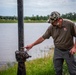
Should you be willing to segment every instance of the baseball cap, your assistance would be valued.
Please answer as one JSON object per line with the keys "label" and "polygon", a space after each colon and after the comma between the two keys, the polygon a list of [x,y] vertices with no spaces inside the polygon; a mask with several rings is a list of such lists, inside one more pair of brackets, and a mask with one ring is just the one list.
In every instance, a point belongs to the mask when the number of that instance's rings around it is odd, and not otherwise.
{"label": "baseball cap", "polygon": [[48,23],[52,23],[59,18],[60,18],[60,13],[56,11],[53,11],[49,16]]}

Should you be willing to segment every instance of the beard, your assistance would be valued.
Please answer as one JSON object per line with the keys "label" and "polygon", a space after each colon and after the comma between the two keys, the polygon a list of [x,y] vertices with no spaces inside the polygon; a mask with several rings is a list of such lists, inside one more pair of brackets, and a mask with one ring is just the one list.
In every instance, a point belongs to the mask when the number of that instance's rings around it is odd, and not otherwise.
{"label": "beard", "polygon": [[54,27],[60,27],[60,23],[58,21],[58,23],[54,25],[52,24]]}

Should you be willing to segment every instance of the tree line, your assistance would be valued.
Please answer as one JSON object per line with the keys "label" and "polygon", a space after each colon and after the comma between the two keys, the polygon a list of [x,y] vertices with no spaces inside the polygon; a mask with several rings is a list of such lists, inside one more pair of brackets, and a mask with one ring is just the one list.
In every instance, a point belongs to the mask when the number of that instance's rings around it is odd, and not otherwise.
{"label": "tree line", "polygon": [[[36,16],[32,15],[31,17],[27,16],[24,17],[24,20],[30,20],[28,21],[33,20],[47,20],[49,17],[49,15],[45,16],[41,16],[37,15]],[[76,20],[76,13],[74,11],[73,13],[69,12],[71,13],[62,14],[61,17],[64,18],[72,20]],[[18,17],[16,16],[0,16],[0,20],[18,20]]]}

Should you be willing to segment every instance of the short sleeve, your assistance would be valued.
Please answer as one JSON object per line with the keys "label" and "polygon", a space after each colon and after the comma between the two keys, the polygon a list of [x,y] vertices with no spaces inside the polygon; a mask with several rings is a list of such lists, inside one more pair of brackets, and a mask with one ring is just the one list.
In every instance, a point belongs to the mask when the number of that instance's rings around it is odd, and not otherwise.
{"label": "short sleeve", "polygon": [[74,25],[75,36],[76,38],[76,25]]}
{"label": "short sleeve", "polygon": [[44,33],[42,37],[45,39],[49,39],[51,35],[52,27],[53,26],[49,26],[45,33]]}
{"label": "short sleeve", "polygon": [[72,31],[71,29],[72,35],[76,37],[76,26],[73,22],[72,25]]}

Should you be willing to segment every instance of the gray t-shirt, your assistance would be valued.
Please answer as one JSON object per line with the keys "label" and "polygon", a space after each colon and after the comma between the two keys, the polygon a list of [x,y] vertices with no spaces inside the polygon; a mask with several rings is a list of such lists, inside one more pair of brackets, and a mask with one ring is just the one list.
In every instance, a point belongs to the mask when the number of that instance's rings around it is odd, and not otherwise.
{"label": "gray t-shirt", "polygon": [[50,37],[51,35],[54,40],[54,44],[56,48],[63,49],[68,50],[66,49],[71,49],[72,48],[74,44],[73,41],[73,37],[76,37],[76,28],[75,24],[71,21],[66,19],[63,19],[62,27],[61,28],[54,26],[50,25],[46,31],[43,35],[42,37],[45,39],[51,38]]}

